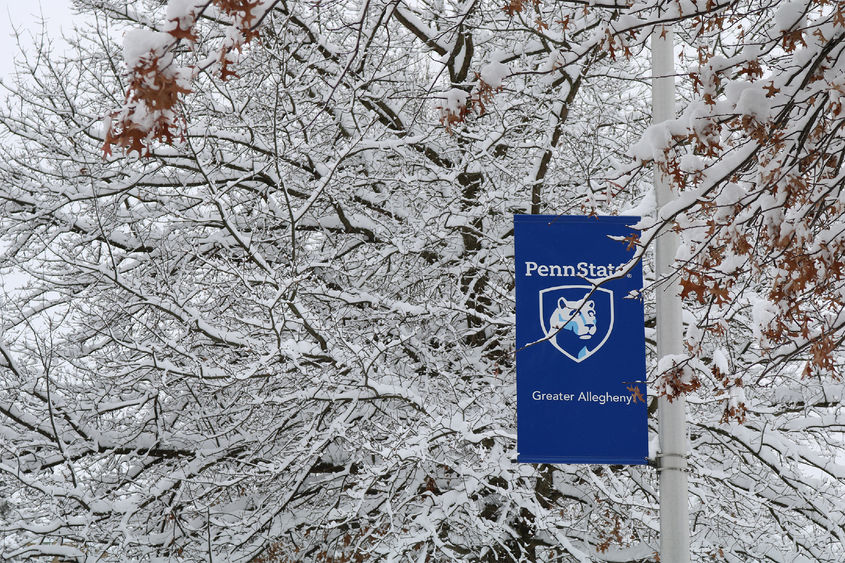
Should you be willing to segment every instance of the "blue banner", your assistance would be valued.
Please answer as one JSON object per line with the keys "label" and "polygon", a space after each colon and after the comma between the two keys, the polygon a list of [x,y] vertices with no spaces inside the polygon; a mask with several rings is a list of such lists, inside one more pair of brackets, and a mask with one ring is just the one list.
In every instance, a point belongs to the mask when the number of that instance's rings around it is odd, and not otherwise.
{"label": "blue banner", "polygon": [[639,262],[622,275],[634,254],[639,232],[630,227],[639,221],[639,217],[587,217],[532,215],[515,215],[516,339],[518,462],[542,463],[645,464],[648,456],[645,366],[644,314],[641,295],[643,271]]}

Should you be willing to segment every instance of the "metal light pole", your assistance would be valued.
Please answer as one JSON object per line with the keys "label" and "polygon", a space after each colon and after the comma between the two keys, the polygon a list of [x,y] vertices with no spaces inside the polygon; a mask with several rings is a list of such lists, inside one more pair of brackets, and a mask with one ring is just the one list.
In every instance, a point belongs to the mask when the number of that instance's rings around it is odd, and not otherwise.
{"label": "metal light pole", "polygon": [[[658,398],[659,451],[658,456],[660,514],[660,559],[662,563],[686,563],[690,562],[689,545],[689,524],[685,398],[680,396],[671,402],[663,396]],[[670,26],[657,26],[652,35],[652,69],[653,123],[657,124],[674,117],[674,62],[672,30]],[[682,353],[682,327],[681,304],[677,282],[659,284],[656,294],[657,314],[657,343],[658,357]],[[665,229],[658,238],[656,244],[656,267],[658,278],[668,275],[678,247],[678,236],[670,229]],[[654,164],[654,183],[658,210],[674,198],[668,179]]]}

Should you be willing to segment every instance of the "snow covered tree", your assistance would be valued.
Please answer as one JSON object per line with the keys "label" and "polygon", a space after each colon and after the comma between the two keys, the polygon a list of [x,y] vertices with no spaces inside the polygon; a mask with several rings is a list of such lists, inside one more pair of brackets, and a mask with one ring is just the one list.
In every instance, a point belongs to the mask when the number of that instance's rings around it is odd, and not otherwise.
{"label": "snow covered tree", "polygon": [[[651,366],[652,392],[686,392],[691,405],[691,521],[695,560],[841,561],[843,557],[842,467],[834,449],[841,439],[842,244],[841,107],[843,4],[827,2],[521,2],[353,2],[80,0],[92,23],[74,39],[74,55],[23,60],[0,117],[0,250],[2,273],[25,272],[25,283],[3,291],[0,349],[0,523],[4,558],[245,560],[260,561],[467,560],[654,561],[657,548],[656,472],[650,468],[515,465],[512,213],[612,213],[653,208],[648,174],[655,159],[677,185],[680,200],[645,224],[641,240],[647,273],[651,242],[665,223],[681,231],[684,243],[677,267],[687,301],[687,355],[664,375]],[[668,125],[648,128],[648,37],[659,23],[674,23],[680,43],[682,115]]]}

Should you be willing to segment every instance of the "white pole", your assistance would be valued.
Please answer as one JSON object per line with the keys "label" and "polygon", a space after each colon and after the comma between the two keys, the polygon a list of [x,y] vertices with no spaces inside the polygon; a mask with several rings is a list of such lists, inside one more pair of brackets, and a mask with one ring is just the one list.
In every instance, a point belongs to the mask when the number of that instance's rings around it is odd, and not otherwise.
{"label": "white pole", "polygon": [[[689,524],[685,398],[681,396],[671,402],[663,396],[658,399],[659,451],[658,458],[660,517],[660,562],[665,563],[686,563],[690,562],[689,545]],[[652,35],[652,69],[653,123],[659,123],[674,117],[674,61],[672,28],[657,26]],[[658,357],[682,353],[682,318],[678,282],[660,284],[656,292],[657,315],[657,341]],[[658,278],[668,275],[678,247],[678,238],[674,231],[666,228],[658,238],[656,244],[656,266]],[[658,210],[674,198],[668,178],[654,166],[654,183]]]}

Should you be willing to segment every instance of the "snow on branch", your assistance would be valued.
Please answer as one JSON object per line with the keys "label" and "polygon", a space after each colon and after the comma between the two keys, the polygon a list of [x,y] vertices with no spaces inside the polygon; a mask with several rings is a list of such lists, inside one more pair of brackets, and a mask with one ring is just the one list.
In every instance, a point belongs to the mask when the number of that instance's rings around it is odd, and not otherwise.
{"label": "snow on branch", "polygon": [[[135,29],[126,34],[124,40],[124,57],[128,70],[129,85],[123,106],[108,117],[105,124],[104,156],[111,156],[113,146],[121,147],[128,153],[149,154],[151,145],[155,141],[172,144],[177,136],[184,133],[184,123],[179,106],[181,97],[191,92],[191,83],[201,71],[219,72],[220,78],[226,80],[237,76],[231,67],[236,60],[236,53],[258,36],[258,28],[266,15],[279,0],[169,0],[163,30]],[[222,42],[198,64],[185,66],[179,64],[178,48],[184,41],[194,46],[199,39],[197,25],[204,13],[229,22]]]}

